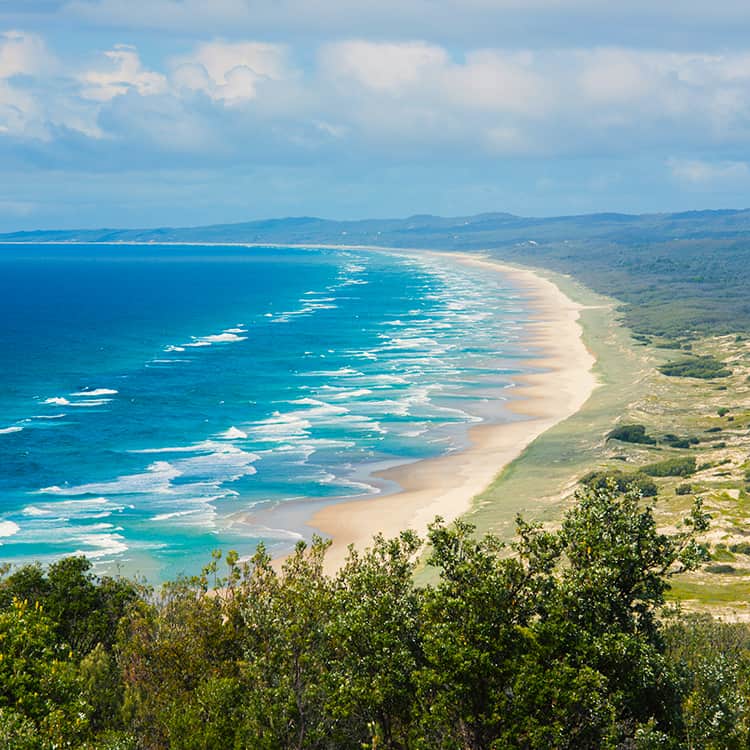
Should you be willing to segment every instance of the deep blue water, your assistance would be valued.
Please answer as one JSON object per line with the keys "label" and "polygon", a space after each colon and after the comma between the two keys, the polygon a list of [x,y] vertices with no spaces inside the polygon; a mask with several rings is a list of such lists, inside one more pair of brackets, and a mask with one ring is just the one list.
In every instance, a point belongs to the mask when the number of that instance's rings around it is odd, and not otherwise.
{"label": "deep blue water", "polygon": [[291,527],[283,508],[381,490],[367,475],[375,467],[436,455],[462,447],[468,426],[484,418],[504,419],[502,404],[529,351],[524,344],[525,300],[503,277],[442,260],[353,251],[218,247],[0,245],[0,560],[17,562],[85,552],[101,570],[120,569],[156,580],[199,570],[214,548],[234,548],[246,555],[262,540],[279,552],[312,530]]}

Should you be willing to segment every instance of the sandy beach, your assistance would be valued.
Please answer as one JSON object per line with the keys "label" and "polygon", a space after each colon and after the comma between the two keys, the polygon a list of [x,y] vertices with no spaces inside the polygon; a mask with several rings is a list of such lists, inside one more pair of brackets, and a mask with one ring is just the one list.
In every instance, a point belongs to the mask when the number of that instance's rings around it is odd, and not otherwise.
{"label": "sandy beach", "polygon": [[526,419],[511,423],[477,425],[469,431],[470,446],[462,451],[393,468],[375,476],[396,482],[403,490],[380,497],[368,497],[327,506],[317,511],[308,524],[333,540],[327,558],[327,567],[334,571],[344,562],[349,544],[361,549],[369,545],[374,534],[381,531],[387,538],[409,528],[424,536],[430,522],[439,515],[449,522],[471,509],[473,498],[483,491],[509,462],[514,460],[539,435],[578,411],[598,385],[592,370],[595,360],[582,341],[582,330],[578,322],[581,306],[569,299],[554,283],[530,270],[516,268],[481,256],[437,252],[431,254],[506,276],[524,293],[533,312],[531,342],[544,353],[530,362],[542,371],[520,378],[509,408]]}

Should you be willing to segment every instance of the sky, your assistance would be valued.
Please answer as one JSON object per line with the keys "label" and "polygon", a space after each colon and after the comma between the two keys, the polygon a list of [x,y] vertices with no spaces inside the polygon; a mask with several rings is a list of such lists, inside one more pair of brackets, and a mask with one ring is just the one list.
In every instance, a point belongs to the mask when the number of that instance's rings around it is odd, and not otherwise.
{"label": "sky", "polygon": [[0,231],[47,228],[184,226],[301,215],[343,219],[408,216],[418,212],[454,216],[496,211],[535,216],[617,211],[636,213],[750,206],[750,13],[742,0],[475,0],[0,0]]}

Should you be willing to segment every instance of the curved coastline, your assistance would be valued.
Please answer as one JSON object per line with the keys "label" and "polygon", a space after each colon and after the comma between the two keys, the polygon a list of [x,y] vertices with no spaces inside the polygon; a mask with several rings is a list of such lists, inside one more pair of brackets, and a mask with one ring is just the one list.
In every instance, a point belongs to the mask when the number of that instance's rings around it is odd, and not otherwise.
{"label": "curved coastline", "polygon": [[510,423],[481,424],[469,429],[469,446],[462,451],[398,466],[376,474],[377,478],[397,483],[401,490],[384,496],[353,499],[318,509],[306,524],[333,540],[325,561],[329,570],[335,570],[344,562],[349,544],[361,549],[369,545],[374,533],[381,532],[388,538],[409,527],[424,537],[429,523],[438,515],[449,522],[471,510],[474,498],[486,489],[503,469],[540,435],[577,412],[586,402],[598,384],[593,368],[596,360],[583,341],[579,317],[583,306],[573,301],[553,282],[532,270],[509,265],[484,256],[432,251],[420,251],[424,254],[445,258],[510,278],[524,293],[533,312],[530,341],[544,353],[528,362],[540,371],[519,378],[513,401],[506,406],[524,419]]}
{"label": "curved coastline", "polygon": [[[384,494],[344,498],[336,502],[290,503],[287,511],[298,529],[305,528],[333,539],[325,562],[329,570],[336,570],[345,560],[349,544],[361,549],[370,545],[374,534],[380,532],[389,538],[410,527],[423,537],[429,524],[438,515],[450,521],[476,508],[475,499],[488,489],[502,472],[538,437],[580,410],[598,384],[592,369],[596,361],[584,342],[579,317],[585,306],[575,302],[539,270],[511,265],[481,254],[366,245],[323,244],[282,245],[278,247],[348,249],[446,260],[510,279],[523,295],[530,312],[525,339],[541,354],[525,361],[536,372],[516,378],[511,401],[503,401],[497,412],[513,411],[520,419],[510,422],[484,422],[469,429],[466,448],[445,455],[401,464],[370,474],[382,487],[397,488]],[[264,510],[239,511],[232,520],[239,526],[264,520]],[[268,243],[184,243],[164,242],[163,245],[271,247]],[[150,245],[142,242],[107,242],[94,244],[119,245]]]}

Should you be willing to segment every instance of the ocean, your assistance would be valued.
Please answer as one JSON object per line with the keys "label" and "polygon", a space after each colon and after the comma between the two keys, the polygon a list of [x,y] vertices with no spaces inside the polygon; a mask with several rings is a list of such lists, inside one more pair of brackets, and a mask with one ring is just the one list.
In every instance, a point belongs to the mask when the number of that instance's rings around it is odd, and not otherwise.
{"label": "ocean", "polygon": [[226,246],[66,245],[0,245],[0,562],[48,562],[70,554],[87,554],[98,572],[136,574],[155,582],[199,571],[214,549],[233,549],[248,557],[262,540],[273,554],[281,554],[315,531],[303,522],[307,507],[396,489],[371,475],[378,469],[462,449],[470,427],[480,422],[518,419],[505,408],[519,375],[530,372],[528,330],[531,314],[522,292],[503,276],[441,256],[331,249],[265,248]]}

